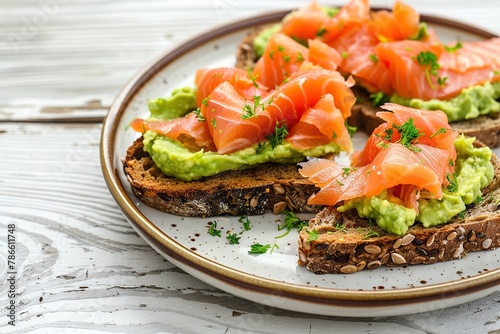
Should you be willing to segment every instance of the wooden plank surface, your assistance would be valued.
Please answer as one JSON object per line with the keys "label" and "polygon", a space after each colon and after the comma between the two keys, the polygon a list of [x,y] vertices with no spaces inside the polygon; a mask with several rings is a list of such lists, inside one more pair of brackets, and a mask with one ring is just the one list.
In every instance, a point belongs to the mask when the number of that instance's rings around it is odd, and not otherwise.
{"label": "wooden plank surface", "polygon": [[[0,174],[0,230],[4,233],[10,223],[16,225],[17,255],[17,277],[16,298],[18,302],[16,327],[9,326],[3,312],[0,323],[0,333],[294,333],[500,333],[500,293],[466,304],[434,312],[396,317],[374,318],[346,318],[315,316],[276,309],[243,300],[216,289],[186,274],[161,257],[138,236],[124,218],[108,191],[102,178],[99,160],[100,122],[119,90],[143,66],[167,50],[204,30],[235,20],[268,11],[299,6],[308,1],[253,1],[231,0],[210,1],[110,0],[101,1],[69,0],[0,0]],[[461,20],[500,34],[500,2],[496,0],[471,1],[467,0],[416,0],[408,2],[423,12]],[[0,235],[0,281],[7,282],[7,246],[5,236]],[[0,307],[7,305],[8,283],[0,286]],[[391,5],[393,1],[371,1],[375,5]]]}

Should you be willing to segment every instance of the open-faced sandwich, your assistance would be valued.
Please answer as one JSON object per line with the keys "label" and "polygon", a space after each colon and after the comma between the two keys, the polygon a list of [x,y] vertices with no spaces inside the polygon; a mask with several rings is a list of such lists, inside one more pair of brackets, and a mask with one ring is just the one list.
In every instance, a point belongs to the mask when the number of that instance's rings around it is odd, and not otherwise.
{"label": "open-faced sandwich", "polygon": [[382,265],[397,266],[413,264],[426,264],[460,258],[472,251],[495,249],[500,243],[500,162],[488,147],[451,129],[443,112],[413,109],[390,103],[382,105],[386,111],[377,114],[384,122],[373,132],[362,151],[354,153],[350,166],[343,166],[332,160],[313,159],[301,164],[300,173],[322,189],[311,197],[309,203],[327,206],[300,232],[299,245],[299,264],[316,273],[352,273],[365,269],[374,269]]}
{"label": "open-faced sandwich", "polygon": [[286,74],[263,83],[248,72],[235,68],[222,68],[200,69],[196,72],[194,87],[175,90],[171,96],[149,101],[151,116],[147,119],[135,119],[129,126],[143,135],[128,150],[124,163],[125,171],[134,191],[146,204],[170,213],[187,216],[244,215],[263,214],[268,208],[277,213],[286,207],[300,211],[318,210],[305,202],[316,188],[298,173],[296,164],[308,157],[331,156],[353,148],[346,122],[356,98],[350,88],[352,82],[346,79],[330,65],[321,63],[322,52],[332,50],[322,43],[317,50],[304,50],[301,54],[287,49],[279,51],[274,57],[280,61],[265,67],[271,77],[276,65],[286,67]]}
{"label": "open-faced sandwich", "polygon": [[441,42],[436,34],[425,22],[421,22],[419,13],[400,1],[396,1],[391,11],[370,9],[368,0],[351,0],[342,8],[324,8],[313,2],[289,14],[279,24],[257,28],[244,39],[239,47],[237,66],[244,69],[252,69],[256,75],[260,73],[260,68],[276,50],[266,44],[274,44],[277,38],[281,42],[287,37],[296,43],[311,47],[311,40],[315,43],[321,42],[333,48],[340,57],[338,70],[345,75],[352,75],[357,82],[353,88],[358,98],[350,123],[370,134],[380,121],[376,114],[381,104],[388,101],[416,108],[445,111],[452,128],[470,136],[474,136],[490,147],[500,146],[500,104],[497,100],[500,96],[500,38],[492,38],[481,41],[466,41],[458,40],[446,43]]}

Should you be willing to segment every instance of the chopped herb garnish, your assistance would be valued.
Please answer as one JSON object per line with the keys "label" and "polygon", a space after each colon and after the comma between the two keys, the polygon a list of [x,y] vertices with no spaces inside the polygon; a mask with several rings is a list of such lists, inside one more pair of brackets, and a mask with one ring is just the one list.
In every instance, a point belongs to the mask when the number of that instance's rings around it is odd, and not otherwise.
{"label": "chopped herb garnish", "polygon": [[474,203],[477,204],[483,201],[484,198],[480,195],[475,199]]}
{"label": "chopped herb garnish", "polygon": [[391,141],[392,140],[393,128],[389,128],[389,129],[384,130],[385,135],[382,138],[387,141]]}
{"label": "chopped herb garnish", "polygon": [[297,62],[304,61],[305,59],[301,52],[297,52],[296,59]]}
{"label": "chopped herb garnish", "polygon": [[243,223],[243,227],[245,231],[249,231],[251,228],[251,223],[249,219],[248,215],[244,215],[246,216],[242,216],[237,220],[241,223]]}
{"label": "chopped herb garnish", "polygon": [[[388,143],[384,142],[380,142],[376,144],[376,146],[384,149],[388,147],[389,146]],[[368,175],[369,170],[367,173]]]}
{"label": "chopped herb garnish", "polygon": [[259,243],[255,243],[250,246],[250,250],[247,252],[250,254],[262,254],[266,253],[270,248],[271,250],[272,253],[272,248],[273,249],[279,247],[275,244],[272,245],[268,244],[263,245]]}
{"label": "chopped herb garnish", "polygon": [[318,232],[315,230],[309,230],[311,231],[307,231],[308,235],[308,237],[307,241],[309,242],[315,240],[317,240],[319,236]]}
{"label": "chopped herb garnish", "polygon": [[404,123],[400,126],[393,125],[394,129],[395,127],[401,135],[399,142],[406,147],[409,148],[413,141],[424,134],[415,126],[413,118],[410,117],[409,120]]}
{"label": "chopped herb garnish", "polygon": [[217,221],[213,221],[213,222],[210,226],[208,230],[208,234],[212,235],[213,236],[221,237],[221,230],[218,230],[217,227]]}
{"label": "chopped herb garnish", "polygon": [[275,51],[271,51],[269,54],[269,56],[273,61],[274,59],[274,55]]}
{"label": "chopped herb garnish", "polygon": [[276,122],[275,131],[271,134],[265,137],[269,140],[269,141],[273,149],[275,148],[282,143],[284,139],[288,134],[287,127],[286,123],[282,122]]}
{"label": "chopped herb garnish", "polygon": [[212,125],[215,129],[216,127],[216,120],[214,117],[211,122]]}
{"label": "chopped herb garnish", "polygon": [[454,166],[454,162],[453,159],[450,159],[448,165],[450,166]]}
{"label": "chopped herb garnish", "polygon": [[283,45],[279,45],[278,47],[278,51],[283,52],[285,51],[285,49]]}
{"label": "chopped herb garnish", "polygon": [[199,108],[197,108],[197,109],[192,112],[194,112],[196,116],[198,121],[203,122],[201,121],[206,121],[206,120],[201,113],[201,109]]}
{"label": "chopped herb garnish", "polygon": [[378,92],[370,95],[370,97],[372,100],[372,105],[375,106],[379,106],[389,101],[389,96],[382,92]]}
{"label": "chopped herb garnish", "polygon": [[265,107],[263,103],[259,102],[261,101],[261,97],[259,96],[254,96],[253,107],[249,104],[245,103],[243,109],[243,111],[246,113],[241,116],[244,120],[245,119],[251,118],[257,115],[258,108],[261,107],[263,111]]}
{"label": "chopped herb garnish", "polygon": [[337,186],[338,184],[340,187],[344,186],[344,182],[343,184],[340,180],[336,179]]}
{"label": "chopped herb garnish", "polygon": [[203,99],[202,102],[203,105],[208,106],[208,101],[210,98],[211,97],[207,97]]}
{"label": "chopped herb garnish", "polygon": [[304,227],[308,225],[308,220],[302,220],[299,218],[292,212],[288,210],[284,210],[285,216],[285,221],[282,225],[278,225],[278,231],[280,231],[284,229],[286,229],[285,233],[274,238],[280,238],[285,236],[289,234],[289,233],[293,228],[297,228],[300,231]]}
{"label": "chopped herb garnish", "polygon": [[348,52],[347,51],[343,51],[341,54],[342,59],[346,59],[348,56]]}
{"label": "chopped herb garnish", "polygon": [[353,126],[349,126],[351,125],[347,124],[347,121],[345,121],[345,126],[348,132],[351,137],[356,133],[357,129],[357,127]]}
{"label": "chopped herb garnish", "polygon": [[445,128],[440,128],[437,132],[431,135],[430,138],[431,138],[437,135],[441,134],[445,134],[447,131],[447,129]]}
{"label": "chopped herb garnish", "polygon": [[290,60],[290,55],[285,55],[284,54],[283,59],[285,62],[286,63],[288,63]]}
{"label": "chopped herb garnish", "polygon": [[226,238],[229,242],[229,244],[239,244],[239,239],[240,241],[241,237],[237,237],[239,236],[235,233],[228,233],[226,237]]}
{"label": "chopped herb garnish", "polygon": [[262,153],[265,148],[267,142],[260,142],[259,144],[258,142],[256,149],[255,148],[256,154],[258,154]]}
{"label": "chopped herb garnish", "polygon": [[320,27],[316,33],[316,36],[319,37],[323,37],[324,34],[328,32],[327,31],[324,27]]}
{"label": "chopped herb garnish", "polygon": [[364,240],[369,238],[372,237],[378,237],[379,235],[379,233],[375,231],[369,230],[371,231],[369,231],[364,235],[362,239]]}
{"label": "chopped herb garnish", "polygon": [[462,48],[462,44],[461,41],[457,41],[455,45],[453,46],[446,46],[445,44],[444,49],[445,47],[446,51],[451,52],[457,51],[457,50]]}
{"label": "chopped herb garnish", "polygon": [[374,54],[370,54],[369,57],[375,65],[376,64],[379,62],[379,61],[378,57]]}
{"label": "chopped herb garnish", "polygon": [[461,211],[460,214],[459,212],[457,216],[461,219],[464,219],[465,217],[465,215],[466,211],[464,210],[465,211]]}
{"label": "chopped herb garnish", "polygon": [[444,86],[446,84],[448,77],[439,77],[437,80],[438,85],[440,86]]}
{"label": "chopped herb garnish", "polygon": [[[438,70],[440,66],[437,61],[438,61],[437,56],[433,53],[429,51],[422,51],[417,55],[416,59],[419,65],[425,66],[425,75],[428,82],[432,89],[436,89],[435,85],[432,82],[430,75],[438,77]],[[448,78],[438,78],[438,84],[443,85]]]}
{"label": "chopped herb garnish", "polygon": [[449,183],[447,187],[447,190],[452,193],[456,192],[458,189],[458,183],[456,179],[456,173],[454,173],[450,175],[450,173],[447,173],[446,178]]}
{"label": "chopped herb garnish", "polygon": [[335,226],[336,229],[344,233],[347,233],[347,230],[344,224],[340,223],[337,223]]}
{"label": "chopped herb garnish", "polygon": [[248,71],[247,70],[250,79],[255,87],[258,88],[259,88],[259,86],[256,81],[256,79],[253,75],[251,70],[249,68]]}

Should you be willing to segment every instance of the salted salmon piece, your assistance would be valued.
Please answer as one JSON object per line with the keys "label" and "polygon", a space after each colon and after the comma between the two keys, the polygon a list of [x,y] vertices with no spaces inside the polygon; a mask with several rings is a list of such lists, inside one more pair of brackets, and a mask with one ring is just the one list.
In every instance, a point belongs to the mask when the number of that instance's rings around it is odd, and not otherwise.
{"label": "salted salmon piece", "polygon": [[[300,72],[304,71],[304,63],[311,64],[329,70],[336,70],[341,61],[341,56],[337,51],[319,40],[309,40],[308,48],[299,43],[290,37],[281,33],[278,33],[270,37],[265,49],[263,55],[257,62],[252,72],[253,77],[265,86],[273,88],[282,84]],[[309,65],[308,69],[313,69]]]}
{"label": "salted salmon piece", "polygon": [[295,39],[307,41],[307,40],[316,38],[320,34],[323,23],[327,21],[329,17],[315,1],[311,1],[308,5],[304,6],[293,12],[283,21],[280,31],[282,33],[292,37]]}
{"label": "salted salmon piece", "polygon": [[[367,196],[378,196],[382,191],[402,185],[414,186],[414,189],[426,189],[437,197],[442,196],[442,185],[433,168],[421,163],[421,159],[406,147],[398,143],[392,143],[378,154],[375,160],[368,165],[357,167],[347,167],[334,163],[327,167],[328,173],[323,173],[320,164],[309,166],[310,162],[301,163],[302,168],[298,171],[304,176],[313,175],[312,181],[319,186],[321,183],[321,189],[307,201],[312,204],[334,205],[340,201]],[[409,199],[406,204],[410,207],[417,206],[411,199],[416,200],[416,196],[404,195]]]}
{"label": "salted salmon piece", "polygon": [[305,162],[299,163],[300,171],[301,175],[308,178],[311,182],[315,183],[319,187],[323,187],[325,186],[344,173],[344,171],[340,165],[335,161],[323,158],[312,158]]}
{"label": "salted salmon piece", "polygon": [[367,166],[356,168],[343,166],[334,161],[320,158],[321,159],[313,159],[299,164],[301,175],[308,178],[312,182],[321,189],[307,200],[311,204],[328,205],[333,205],[342,200],[359,197],[363,194],[366,183],[366,170]]}
{"label": "salted salmon piece", "polygon": [[[415,144],[422,144],[442,150],[448,153],[447,160],[443,162],[447,172],[453,172],[454,168],[453,164],[449,164],[450,160],[456,161],[456,150],[454,146],[454,142],[458,135],[456,131],[452,130],[448,123],[446,114],[439,110],[424,110],[407,107],[391,103],[387,103],[380,107],[388,111],[377,112],[377,116],[386,121],[378,126],[370,136],[363,150],[354,154],[351,158],[351,165],[360,166],[371,163],[376,157],[380,151],[384,149],[385,144],[397,142],[400,140],[400,134],[397,128],[412,119],[415,128],[417,128],[421,135],[415,140]],[[446,172],[439,174],[442,180]]]}
{"label": "salted salmon piece", "polygon": [[241,96],[251,99],[255,96],[264,96],[269,89],[255,78],[251,77],[249,73],[241,69],[229,67],[220,67],[218,68],[204,68],[196,70],[195,79],[195,85],[197,86],[196,103],[199,108],[201,106],[203,99],[210,95],[211,91],[223,82],[227,82],[231,84]]}
{"label": "salted salmon piece", "polygon": [[302,115],[298,123],[290,129],[289,134],[285,140],[298,149],[307,149],[333,142],[337,143],[344,151],[351,151],[352,147],[352,142],[344,123],[345,121],[341,112],[335,105],[334,98],[331,94],[326,94],[312,107],[307,109]]}
{"label": "salted salmon piece", "polygon": [[472,42],[458,42],[447,45],[452,50],[447,52],[443,52],[439,60],[439,63],[441,68],[463,73],[471,69],[484,68],[500,69],[500,39],[499,37],[482,41]]}
{"label": "salted salmon piece", "polygon": [[401,204],[408,208],[412,208],[418,216],[419,212],[419,207],[417,195],[417,190],[418,190],[416,186],[411,184],[402,184],[394,187],[388,190],[389,195],[394,199],[401,201]]}
{"label": "salted salmon piece", "polygon": [[269,104],[265,109],[271,114],[276,115],[280,119],[286,119],[290,128],[298,122],[301,117],[302,113],[310,107],[315,105],[325,94],[330,94],[334,97],[335,105],[340,111],[346,120],[351,114],[351,109],[355,102],[356,98],[349,87],[349,85],[341,74],[335,71],[330,71],[322,69],[317,69],[299,73],[281,86],[266,98]]}
{"label": "salted salmon piece", "polygon": [[[263,110],[265,106],[259,102],[256,106],[254,100],[247,100],[238,93],[234,87],[228,82],[223,82],[212,91],[201,107],[201,113],[206,120],[207,126],[214,143],[219,154],[226,154],[234,152],[250,146],[257,142],[264,140],[266,136],[274,131],[276,120]],[[246,106],[257,113],[254,116],[246,118]]]}
{"label": "salted salmon piece", "polygon": [[385,63],[379,60],[375,53],[375,47],[380,41],[366,22],[360,23],[354,23],[342,30],[335,39],[329,43],[342,56],[342,60],[339,66],[339,70],[344,73],[353,75],[356,81],[371,92],[383,92],[390,95],[393,91],[388,69]]}
{"label": "salted salmon piece", "polygon": [[328,44],[336,38],[342,31],[342,30],[347,28],[351,25],[361,22],[367,22],[370,18],[370,11],[369,0],[350,0],[346,5],[342,7],[336,15],[325,22],[321,28],[322,32],[320,38]]}
{"label": "salted salmon piece", "polygon": [[[366,187],[364,193],[365,196],[374,196],[380,194],[383,190],[388,189],[401,184],[409,184],[414,185],[420,189],[426,189],[439,198],[442,196],[442,184],[439,177],[432,168],[423,164],[420,158],[411,150],[399,143],[391,143],[388,147],[381,150],[375,159],[369,166],[370,175],[367,178]],[[448,162],[446,158],[447,154],[443,159]]]}
{"label": "salted salmon piece", "polygon": [[329,70],[336,70],[342,61],[341,54],[335,49],[323,42],[318,39],[313,39],[308,41],[308,46],[309,48],[307,56],[307,60],[314,64],[318,65],[323,68]]}
{"label": "salted salmon piece", "polygon": [[267,86],[273,88],[281,84],[294,73],[298,71],[302,62],[307,58],[308,53],[308,49],[285,34],[279,33],[272,35],[267,43],[263,54],[256,63],[252,73],[253,77]]}
{"label": "salted salmon piece", "polygon": [[453,151],[455,140],[459,134],[449,126],[446,114],[439,110],[426,110],[407,107],[392,103],[385,103],[382,108],[391,112],[378,112],[377,116],[381,118],[390,124],[402,125],[411,118],[413,118],[414,124],[422,134],[417,140],[417,142],[449,151]]}
{"label": "salted salmon piece", "polygon": [[[417,41],[405,41],[381,43],[375,47],[375,55],[387,64],[391,84],[398,95],[407,98],[419,98],[424,100],[437,99],[446,100],[458,95],[464,88],[500,80],[500,75],[498,71],[497,61],[485,67],[476,67],[472,65],[484,62],[479,60],[471,61],[472,56],[459,53],[455,55],[448,53],[442,45]],[[438,66],[433,74],[428,65],[420,64],[418,60],[422,53],[435,56]],[[500,54],[500,44],[494,39],[485,44]],[[475,57],[488,59],[492,51],[482,52],[475,52]],[[473,66],[468,68],[451,68],[457,64]],[[441,58],[445,58],[442,67]]]}
{"label": "salted salmon piece", "polygon": [[[345,80],[338,72],[321,69],[299,73],[267,96],[261,99],[248,100],[242,97],[230,83],[225,82],[216,87],[201,106],[201,113],[206,120],[215,145],[219,154],[227,154],[245,148],[263,140],[274,131],[277,123],[284,123],[289,130],[298,123],[305,111],[314,106],[328,94],[332,94],[335,107],[344,120],[350,116],[351,108],[355,101],[355,96],[347,85]],[[252,111],[254,115],[248,115],[248,111]],[[340,125],[344,126],[343,119]],[[341,133],[340,137],[345,138]]]}
{"label": "salted salmon piece", "polygon": [[138,118],[134,120],[130,123],[130,127],[137,132],[143,133],[146,131],[151,130],[160,134],[164,135],[169,138],[178,140],[188,148],[194,150],[205,149],[209,151],[215,151],[215,146],[211,136],[206,122],[198,120],[197,116],[193,113],[189,113],[184,117],[170,120],[154,121],[150,121]]}
{"label": "salted salmon piece", "polygon": [[396,1],[391,11],[384,10],[374,11],[371,12],[371,17],[370,26],[376,36],[380,42],[385,42],[403,40],[408,39],[417,35],[419,31],[420,17],[419,13],[410,6],[400,1]]}

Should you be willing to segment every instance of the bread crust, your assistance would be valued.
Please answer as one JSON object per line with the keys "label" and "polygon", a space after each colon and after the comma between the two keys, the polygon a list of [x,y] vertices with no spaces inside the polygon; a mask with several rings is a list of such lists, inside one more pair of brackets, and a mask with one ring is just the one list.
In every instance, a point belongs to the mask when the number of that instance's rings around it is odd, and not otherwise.
{"label": "bread crust", "polygon": [[231,215],[235,216],[264,214],[268,210],[278,213],[287,208],[300,212],[318,212],[321,207],[307,204],[307,200],[311,194],[318,190],[312,183],[300,175],[296,165],[291,165],[267,163],[249,169],[225,172],[196,181],[185,182],[166,175],[158,169],[148,153],[143,151],[142,137],[136,140],[129,148],[123,161],[124,171],[135,195],[146,204],[161,211],[181,216],[208,216]]}

